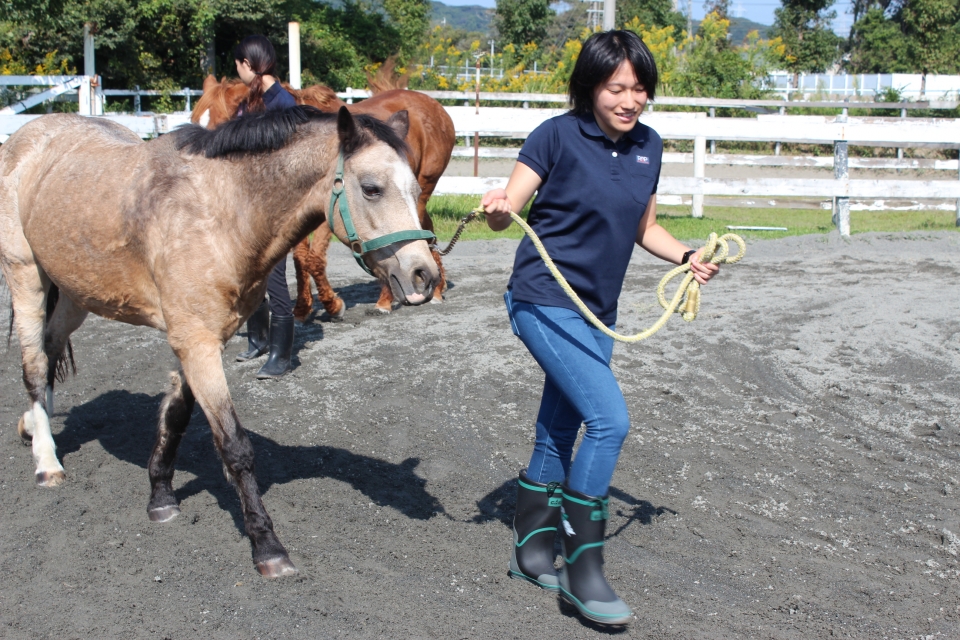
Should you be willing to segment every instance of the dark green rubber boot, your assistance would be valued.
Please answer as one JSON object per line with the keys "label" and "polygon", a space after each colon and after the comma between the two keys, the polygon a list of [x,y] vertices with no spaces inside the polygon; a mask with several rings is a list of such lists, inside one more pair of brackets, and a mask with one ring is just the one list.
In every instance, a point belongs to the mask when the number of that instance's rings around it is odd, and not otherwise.
{"label": "dark green rubber boot", "polygon": [[582,616],[596,623],[608,625],[626,625],[632,620],[632,611],[614,592],[603,575],[603,549],[606,524],[608,517],[608,498],[590,497],[563,486],[561,539],[565,564],[559,575],[561,597],[576,608]]}
{"label": "dark green rubber boot", "polygon": [[269,379],[281,377],[292,369],[291,360],[294,341],[294,316],[280,316],[272,315],[270,322],[269,356],[267,361],[256,374],[257,379]]}
{"label": "dark green rubber boot", "polygon": [[554,543],[560,519],[561,494],[560,483],[541,484],[527,478],[525,470],[521,470],[519,474],[517,502],[513,528],[513,548],[509,568],[509,577],[527,580],[544,589],[555,590],[559,588],[558,578],[554,563],[555,556]]}
{"label": "dark green rubber boot", "polygon": [[269,330],[269,313],[267,301],[263,300],[256,310],[248,319],[246,325],[248,336],[248,350],[240,353],[236,356],[236,362],[244,362],[258,357],[267,352],[269,345],[268,328]]}

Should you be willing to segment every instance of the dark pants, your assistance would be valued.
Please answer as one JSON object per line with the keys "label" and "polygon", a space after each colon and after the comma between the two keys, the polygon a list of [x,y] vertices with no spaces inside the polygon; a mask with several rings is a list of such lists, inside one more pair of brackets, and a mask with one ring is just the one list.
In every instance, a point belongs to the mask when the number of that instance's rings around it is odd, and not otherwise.
{"label": "dark pants", "polygon": [[291,316],[293,311],[294,304],[289,292],[286,279],[286,254],[273,269],[268,278],[267,292],[269,300],[269,305],[271,313],[275,316]]}

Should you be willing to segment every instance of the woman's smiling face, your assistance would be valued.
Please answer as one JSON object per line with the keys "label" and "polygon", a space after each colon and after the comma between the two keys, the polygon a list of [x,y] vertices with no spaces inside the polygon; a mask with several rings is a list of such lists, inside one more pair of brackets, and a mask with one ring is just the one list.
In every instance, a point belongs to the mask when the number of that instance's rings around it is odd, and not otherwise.
{"label": "woman's smiling face", "polygon": [[608,80],[595,87],[593,95],[593,113],[600,128],[610,139],[616,141],[624,134],[633,129],[648,100],[647,90],[638,80],[633,67],[629,60],[623,60]]}

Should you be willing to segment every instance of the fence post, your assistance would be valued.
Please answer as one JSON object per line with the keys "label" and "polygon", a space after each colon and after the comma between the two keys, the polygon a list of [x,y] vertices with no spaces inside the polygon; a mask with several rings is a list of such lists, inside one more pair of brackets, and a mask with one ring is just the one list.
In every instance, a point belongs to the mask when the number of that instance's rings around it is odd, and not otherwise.
{"label": "fence post", "polygon": [[288,22],[289,46],[289,54],[290,68],[289,72],[290,78],[290,85],[297,90],[301,89],[300,26],[299,22]]}
{"label": "fence post", "polygon": [[92,92],[92,82],[93,78],[90,76],[84,76],[78,90],[78,103],[79,101],[78,111],[79,115],[89,116],[93,115]]}
{"label": "fence post", "polygon": [[[848,197],[836,197],[834,208],[834,221],[842,237],[850,237],[850,203]],[[849,177],[848,162],[848,142],[844,140],[835,140],[834,159],[835,179],[839,181],[847,181]],[[837,123],[845,123],[847,119],[845,114],[837,117]]]}
{"label": "fence post", "polygon": [[185,109],[187,113],[191,111],[191,90],[185,87],[183,90],[186,97]]}
{"label": "fence post", "polygon": [[[903,148],[897,148],[897,156],[898,160],[902,160],[904,156]],[[900,114],[901,120],[906,119],[907,110],[906,108],[901,108],[901,116]]]}
{"label": "fence post", "polygon": [[139,85],[135,85],[134,104],[134,111],[138,116],[141,112],[141,106],[140,89]]}
{"label": "fence post", "polygon": [[[958,199],[956,203],[956,212],[957,210],[955,225],[960,228],[960,199]],[[960,148],[958,148],[958,179],[960,179]]]}
{"label": "fence post", "polygon": [[[716,154],[716,141],[711,139],[710,144],[710,154]],[[716,118],[716,111],[715,107],[709,107],[709,118]]]}
{"label": "fence post", "polygon": [[91,23],[85,23],[83,28],[84,50],[84,75],[91,78],[87,91],[90,105],[89,112],[85,115],[103,115],[103,96],[99,81],[96,76],[95,65],[95,50],[94,37]]}
{"label": "fence post", "polygon": [[[702,134],[694,137],[694,178],[705,178],[705,172],[706,138]],[[695,218],[703,218],[704,197],[702,193],[692,195],[692,204],[691,215]],[[707,114],[699,113],[696,117],[705,117]]]}
{"label": "fence post", "polygon": [[[480,98],[480,86],[481,82],[480,75],[481,69],[480,62],[482,57],[482,53],[476,57],[475,106],[475,113],[479,116]],[[473,143],[474,149],[473,176],[478,178],[479,164],[479,132],[475,130]]]}
{"label": "fence post", "polygon": [[[780,156],[781,152],[781,142],[777,141],[775,144],[775,156]],[[779,115],[784,116],[786,108],[781,106],[779,109]]]}

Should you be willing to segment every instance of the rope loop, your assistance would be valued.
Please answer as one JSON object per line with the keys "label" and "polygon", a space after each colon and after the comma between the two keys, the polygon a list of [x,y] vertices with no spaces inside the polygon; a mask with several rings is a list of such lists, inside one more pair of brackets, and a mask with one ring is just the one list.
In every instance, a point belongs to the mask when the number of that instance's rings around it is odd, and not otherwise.
{"label": "rope loop", "polygon": [[[563,276],[547,253],[545,248],[531,227],[516,213],[511,211],[510,216],[528,236],[550,272],[567,295],[589,322],[606,335],[620,342],[635,343],[650,337],[662,328],[674,313],[679,313],[685,321],[692,322],[700,311],[700,284],[694,279],[690,262],[673,268],[662,278],[657,287],[657,299],[665,311],[653,325],[645,330],[631,336],[620,334],[607,328],[582,301]],[[731,264],[739,262],[746,255],[746,244],[738,234],[729,233],[719,236],[711,232],[700,258],[700,263]],[[452,249],[467,223],[485,212],[481,205],[463,218],[451,242],[440,254],[445,256]],[[679,274],[686,274],[671,299],[667,301],[664,291],[668,283]],[[729,253],[729,241],[738,246],[738,253],[731,257]]]}

